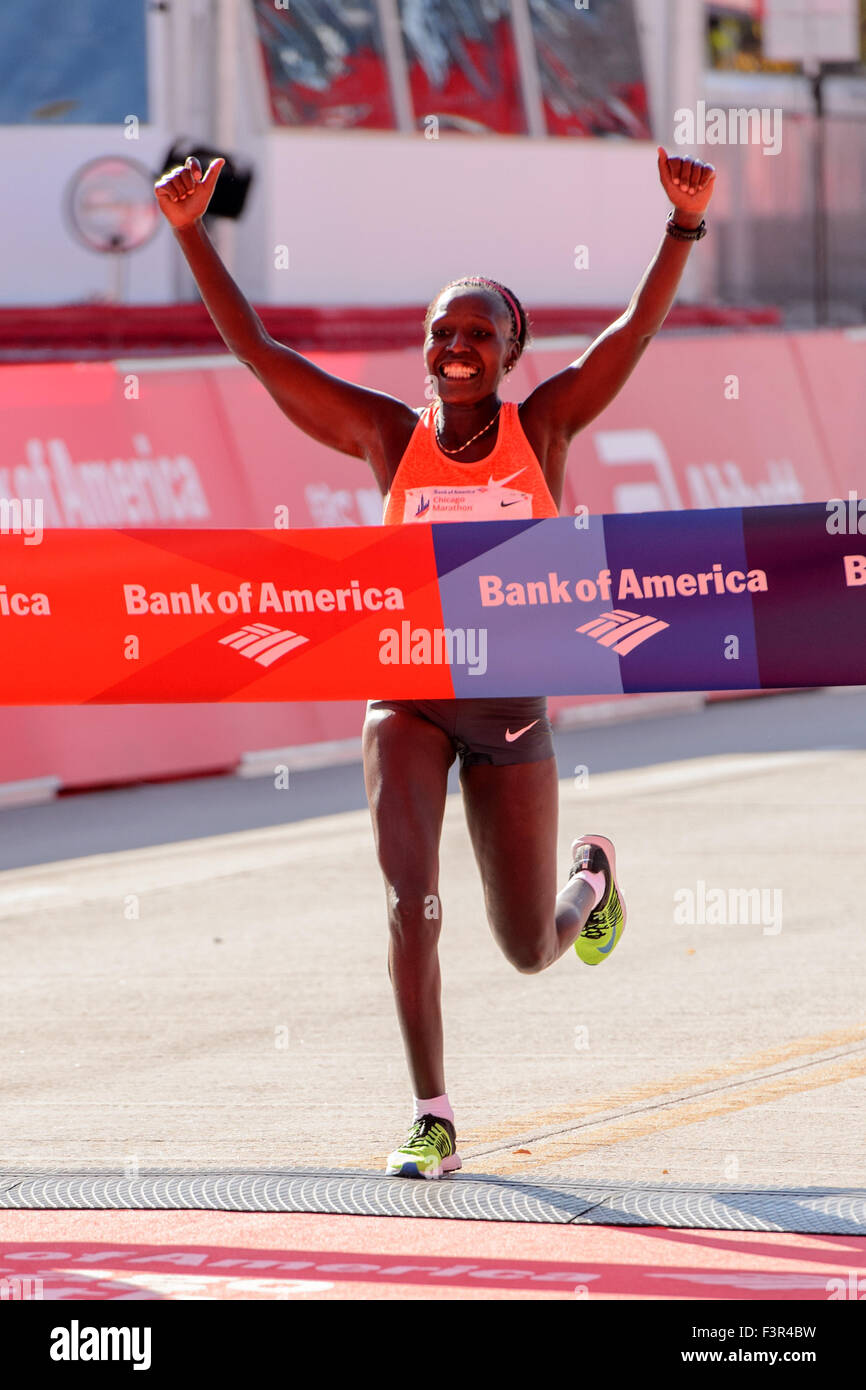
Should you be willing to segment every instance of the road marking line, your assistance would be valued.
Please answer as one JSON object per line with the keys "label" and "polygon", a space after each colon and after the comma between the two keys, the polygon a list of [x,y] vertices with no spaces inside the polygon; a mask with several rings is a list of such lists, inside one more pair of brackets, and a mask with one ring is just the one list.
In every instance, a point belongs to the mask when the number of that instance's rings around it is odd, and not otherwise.
{"label": "road marking line", "polygon": [[[832,1063],[816,1064],[816,1068],[779,1076],[697,1101],[673,1101],[661,1111],[650,1114],[642,1112],[624,1119],[584,1126],[579,1139],[575,1133],[534,1140],[531,1156],[495,1155],[495,1173],[504,1176],[557,1163],[606,1146],[633,1141],[683,1126],[737,1113],[753,1106],[771,1103],[786,1096],[832,1084],[866,1074],[866,1058],[862,1054]],[[468,1155],[463,1151],[464,1169],[470,1166],[483,1168],[491,1156],[489,1151],[476,1156]]]}
{"label": "road marking line", "polygon": [[[851,1028],[835,1030],[822,1035],[802,1038],[756,1053],[708,1067],[696,1072],[677,1075],[663,1082],[653,1081],[643,1083],[590,1100],[580,1102],[580,1115],[609,1112],[650,1100],[685,1099],[690,1097],[676,1097],[676,1093],[722,1081],[748,1076],[791,1060],[866,1041],[866,1024]],[[559,1125],[574,1125],[576,1116],[574,1106],[552,1110],[484,1129],[484,1141],[523,1139],[529,1130],[549,1129]]]}
{"label": "road marking line", "polygon": [[[793,1060],[815,1057],[815,1061],[804,1066],[844,1064],[847,1057],[820,1058],[817,1054],[866,1042],[866,1025],[862,1024],[817,1035],[805,1037],[694,1072],[671,1077],[665,1082],[649,1081],[565,1108],[561,1107],[500,1123],[485,1123],[482,1129],[461,1129],[459,1139],[464,1166],[494,1157],[497,1172],[507,1172],[499,1152],[531,1141],[535,1147],[532,1156],[536,1167],[538,1146],[559,1137],[558,1126],[571,1143],[578,1143],[575,1130],[587,1128],[586,1117],[594,1114],[609,1117],[598,1121],[598,1126],[629,1123],[627,1117],[609,1114],[648,1101],[664,1107],[668,1117],[671,1109],[692,1103],[706,1107],[720,1102],[717,1089],[707,1098],[677,1094],[719,1082],[751,1086],[749,1094],[759,1085],[771,1086],[774,1076],[753,1075]],[[368,1167],[382,1163],[382,1153],[355,1158],[351,1166]],[[860,1053],[852,1062],[861,1072],[866,1071],[866,1059]],[[635,1125],[647,1116],[644,1106],[632,1118]],[[575,1154],[600,1143],[596,1136],[593,1141],[573,1150]],[[766,1103],[756,1099],[731,1108],[745,1108],[750,1104]],[[472,1154],[472,1146],[484,1145],[483,1152]],[[693,1123],[709,1114],[680,1122]],[[545,1130],[554,1130],[552,1134],[538,1134]],[[655,1123],[653,1129],[665,1127]]]}

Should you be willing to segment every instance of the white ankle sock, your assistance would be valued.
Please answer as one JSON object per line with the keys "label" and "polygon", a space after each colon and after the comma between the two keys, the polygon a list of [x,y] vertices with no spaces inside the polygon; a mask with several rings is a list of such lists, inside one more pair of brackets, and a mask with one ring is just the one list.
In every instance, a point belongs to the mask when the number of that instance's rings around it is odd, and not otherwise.
{"label": "white ankle sock", "polygon": [[446,1093],[442,1095],[428,1099],[413,1097],[414,1105],[413,1121],[418,1121],[423,1115],[431,1114],[439,1118],[446,1119],[453,1124],[454,1120],[453,1112]]}
{"label": "white ankle sock", "polygon": [[582,870],[575,876],[585,881],[595,894],[595,900],[594,907],[596,907],[602,899],[605,889],[605,876],[603,872],[591,872],[587,870]]}

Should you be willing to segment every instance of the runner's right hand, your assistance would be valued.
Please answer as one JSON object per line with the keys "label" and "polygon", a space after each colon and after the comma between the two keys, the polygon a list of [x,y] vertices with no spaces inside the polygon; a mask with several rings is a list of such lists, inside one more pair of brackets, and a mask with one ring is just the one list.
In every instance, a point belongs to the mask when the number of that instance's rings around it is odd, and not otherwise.
{"label": "runner's right hand", "polygon": [[174,229],[180,229],[190,226],[204,214],[214,191],[219,174],[226,161],[220,157],[214,158],[203,177],[200,163],[195,156],[189,156],[183,166],[177,166],[161,177],[153,186],[160,209]]}

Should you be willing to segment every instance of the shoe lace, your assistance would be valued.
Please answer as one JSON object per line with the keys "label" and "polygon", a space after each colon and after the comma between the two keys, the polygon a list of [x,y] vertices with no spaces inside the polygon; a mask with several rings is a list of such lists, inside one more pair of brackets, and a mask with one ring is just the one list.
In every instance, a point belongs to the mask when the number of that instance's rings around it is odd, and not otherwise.
{"label": "shoe lace", "polygon": [[[435,1139],[430,1140],[430,1133],[437,1125],[441,1126],[443,1134],[447,1137],[447,1132],[439,1119],[434,1116],[426,1115],[417,1120],[414,1124],[409,1138],[403,1146],[404,1151],[420,1150],[426,1148],[431,1141],[440,1152],[442,1147]],[[450,1149],[450,1139],[447,1145]]]}
{"label": "shoe lace", "polygon": [[609,929],[609,925],[588,925],[583,928],[582,936],[587,939],[594,940],[599,939],[606,934]]}
{"label": "shoe lace", "polygon": [[599,939],[610,931],[617,928],[622,918],[622,908],[617,894],[613,891],[605,906],[596,908],[590,915],[587,925],[583,929],[582,936],[588,939]]}

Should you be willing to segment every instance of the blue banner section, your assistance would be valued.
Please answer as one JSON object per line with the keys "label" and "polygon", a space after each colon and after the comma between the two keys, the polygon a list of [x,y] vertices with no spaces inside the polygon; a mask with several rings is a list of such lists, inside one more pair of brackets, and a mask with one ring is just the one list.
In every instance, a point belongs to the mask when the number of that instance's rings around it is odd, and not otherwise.
{"label": "blue banner section", "polygon": [[863,683],[866,664],[866,501],[855,496],[834,503],[750,508],[743,513],[750,564],[760,564],[767,575],[768,591],[755,599],[754,610],[760,669],[758,684],[767,687]]}
{"label": "blue banner section", "polygon": [[599,599],[607,566],[603,517],[537,521],[533,523],[488,522],[433,525],[434,546],[445,629],[473,629],[475,654],[480,658],[474,667],[451,665],[456,698],[622,692],[619,656],[610,647],[581,637],[576,629],[608,606]]}
{"label": "blue banner section", "polygon": [[790,506],[697,510],[519,522],[436,524],[432,526],[444,626],[472,645],[473,659],[450,663],[456,697],[734,690],[859,683],[866,680],[866,509],[830,502]]}
{"label": "blue banner section", "polygon": [[762,570],[748,570],[741,508],[708,511],[669,512],[650,515],[615,515],[604,518],[606,549],[612,577],[612,603],[606,607],[618,615],[619,631],[633,634],[614,643],[620,653],[622,688],[627,692],[744,689],[760,685],[752,605],[766,589]]}

